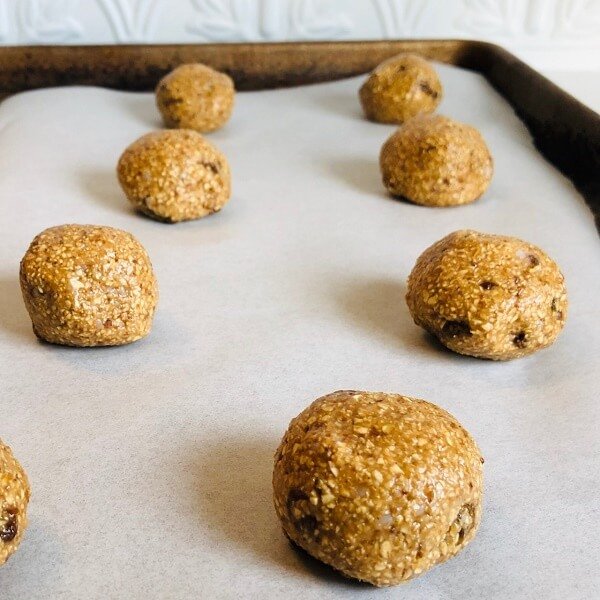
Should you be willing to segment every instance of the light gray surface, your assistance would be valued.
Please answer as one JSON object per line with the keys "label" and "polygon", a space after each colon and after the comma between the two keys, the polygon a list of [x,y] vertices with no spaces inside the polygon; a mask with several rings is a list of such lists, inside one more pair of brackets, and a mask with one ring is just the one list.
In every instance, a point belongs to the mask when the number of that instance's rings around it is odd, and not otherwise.
{"label": "light gray surface", "polygon": [[[0,572],[2,600],[64,598],[397,598],[430,600],[531,598],[588,599],[599,590],[600,422],[598,387],[600,267],[598,238],[589,212],[570,184],[535,153],[526,132],[503,101],[476,75],[440,66],[446,92],[442,112],[480,127],[497,162],[495,180],[483,201],[458,209],[427,209],[392,200],[382,191],[377,166],[378,148],[394,128],[365,122],[358,112],[356,80],[299,89],[239,95],[234,118],[224,130],[209,137],[230,157],[234,180],[234,197],[221,213],[198,222],[169,226],[132,214],[118,187],[113,169],[123,147],[158,123],[151,97],[91,89],[37,91],[9,99],[0,106],[0,226],[3,233],[0,269],[0,372],[2,376],[2,421],[0,433],[30,474],[33,491],[29,528],[20,549]],[[428,399],[451,411],[477,439],[485,457],[485,511],[479,535],[462,555],[399,589],[381,590],[345,582],[297,556],[283,538],[271,506],[271,457],[290,419],[316,397],[340,388],[391,391]],[[442,350],[412,323],[403,299],[406,278],[419,253],[442,236],[461,227],[514,235],[538,244],[557,260],[566,275],[571,304],[567,327],[555,346],[530,358],[502,364],[466,358]],[[123,348],[79,350],[42,345],[33,338],[17,284],[18,263],[34,235],[46,227],[67,222],[106,224],[132,231],[150,252],[160,284],[161,299],[153,331],[147,339]]]}
{"label": "light gray surface", "polygon": [[600,70],[591,71],[570,71],[564,70],[560,71],[554,70],[545,70],[544,75],[559,86],[595,111],[600,113]]}

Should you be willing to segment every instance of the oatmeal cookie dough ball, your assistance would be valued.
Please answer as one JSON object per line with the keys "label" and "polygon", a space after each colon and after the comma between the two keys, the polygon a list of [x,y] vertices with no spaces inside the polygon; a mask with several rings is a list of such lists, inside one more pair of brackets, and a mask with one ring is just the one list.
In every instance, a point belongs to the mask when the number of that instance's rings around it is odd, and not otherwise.
{"label": "oatmeal cookie dough ball", "polygon": [[400,124],[417,115],[430,113],[434,111],[442,99],[442,87],[436,72],[428,62],[419,56],[408,54],[400,54],[381,63],[372,73],[360,89],[359,96],[365,115],[371,120],[383,123]]}
{"label": "oatmeal cookie dough ball", "polygon": [[143,337],[149,333],[158,297],[158,288],[149,257],[142,245],[129,233],[111,227],[88,225],[63,225],[47,229],[35,237],[21,262],[20,280],[24,301],[33,324],[34,334],[47,342],[71,346],[107,346],[127,344]]}
{"label": "oatmeal cookie dough ball", "polygon": [[468,231],[456,231],[429,247],[418,259],[408,279],[407,303],[415,323],[431,333],[450,349],[459,353],[487,359],[506,360],[524,356],[551,345],[563,328],[567,314],[567,294],[563,276],[555,262],[536,246],[515,238]]}
{"label": "oatmeal cookie dough ball", "polygon": [[380,155],[380,166],[384,185],[391,194],[402,197],[417,204],[432,206],[449,206],[465,204],[477,200],[489,186],[493,172],[493,160],[484,139],[476,129],[443,116],[437,115],[413,118],[396,131],[383,145]]}
{"label": "oatmeal cookie dough ball", "polygon": [[137,210],[158,220],[172,223],[201,218],[218,211],[228,202],[231,193],[230,170],[225,156],[195,131],[182,129],[148,133],[131,144],[120,157],[117,168],[118,179],[128,199]]}
{"label": "oatmeal cookie dough ball", "polygon": [[15,551],[20,543],[27,525],[26,511],[30,496],[30,489],[26,473],[13,455],[11,449],[0,440],[0,566],[4,564]]}
{"label": "oatmeal cookie dough ball", "polygon": [[474,537],[481,518],[482,484],[482,457],[472,437],[450,414],[428,402],[395,394],[349,391],[339,391],[318,399],[292,421],[276,453],[273,480],[275,509],[288,537],[307,552],[348,576],[379,586],[393,585],[417,576],[461,551]]}
{"label": "oatmeal cookie dough ball", "polygon": [[232,79],[227,75],[202,64],[185,64],[178,67],[161,79],[156,89],[156,102],[166,126],[170,128],[182,128],[193,129],[202,133],[213,131],[223,126],[230,117],[233,109],[235,91]]}

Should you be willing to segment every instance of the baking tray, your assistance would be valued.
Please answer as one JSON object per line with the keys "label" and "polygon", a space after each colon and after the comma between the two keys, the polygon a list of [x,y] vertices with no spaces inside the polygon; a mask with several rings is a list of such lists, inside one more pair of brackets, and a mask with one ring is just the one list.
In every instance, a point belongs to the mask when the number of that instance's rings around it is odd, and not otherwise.
{"label": "baking tray", "polygon": [[600,217],[600,116],[503,48],[487,42],[462,40],[412,40],[408,41],[279,43],[271,44],[136,45],[27,47],[6,47],[0,49],[0,95],[44,87],[63,85],[94,85],[130,91],[151,91],[160,77],[180,63],[201,61],[233,76],[238,90],[254,90],[329,81],[366,73],[386,58],[403,51],[416,52],[428,58],[479,72],[511,105],[530,131],[537,147],[543,155],[573,181],[592,210],[597,223]]}
{"label": "baking tray", "polygon": [[[476,73],[438,64],[446,94],[439,111],[480,128],[495,158],[496,174],[487,195],[469,206],[436,210],[389,199],[379,180],[376,153],[393,128],[362,119],[356,94],[362,78],[239,95],[231,122],[209,137],[231,160],[234,197],[219,215],[171,227],[133,214],[119,189],[114,170],[119,154],[130,141],[161,124],[151,95],[79,87],[32,91],[11,97],[0,105],[0,226],[0,365],[3,420],[0,431],[29,473],[33,489],[29,527],[20,549],[0,571],[1,600],[145,598],[404,598],[415,600],[589,599],[599,590],[600,460],[598,385],[600,267],[597,234],[588,209],[570,182],[541,157],[509,105]],[[476,438],[486,459],[483,526],[471,545],[455,559],[400,588],[379,590],[349,582],[288,547],[272,508],[270,480],[274,450],[290,419],[316,397],[337,389],[364,389],[397,392],[433,401],[454,414]],[[564,269],[571,307],[565,330],[552,348],[515,362],[495,363],[447,353],[412,323],[403,299],[406,277],[422,249],[459,227],[513,235],[541,245]],[[75,221],[110,225],[131,231],[148,248],[162,294],[151,335],[129,347],[81,350],[37,343],[19,293],[18,263],[32,237],[46,226]],[[201,52],[234,53],[238,62],[264,74],[246,80],[238,69],[238,86],[264,88],[350,76],[400,49],[416,49],[452,63],[462,43],[435,43],[431,45],[341,44],[194,47],[184,56],[187,47],[78,49],[66,64],[57,58],[72,53],[64,48],[7,49],[13,74],[5,93],[59,83],[104,83],[90,76],[96,69],[112,87],[149,90],[170,61],[211,58]],[[327,47],[355,57],[337,72]],[[29,82],[15,53],[30,53]],[[274,67],[293,63],[289,78]],[[149,68],[148,52],[163,66]],[[127,79],[132,61],[140,75]],[[120,76],[109,66],[120,60]]]}

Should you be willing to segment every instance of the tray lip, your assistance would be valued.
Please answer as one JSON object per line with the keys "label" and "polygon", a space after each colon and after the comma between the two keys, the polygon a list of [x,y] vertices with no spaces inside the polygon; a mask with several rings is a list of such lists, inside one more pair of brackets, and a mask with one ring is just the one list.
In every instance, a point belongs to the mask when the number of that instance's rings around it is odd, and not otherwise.
{"label": "tray lip", "polygon": [[395,43],[399,43],[416,46],[421,45],[428,45],[453,48],[463,52],[486,51],[492,54],[502,54],[514,61],[526,64],[540,76],[544,77],[540,72],[523,61],[505,47],[497,43],[475,38],[387,38],[383,39],[308,40],[261,41],[241,42],[149,43],[144,42],[140,43],[92,44],[36,44],[14,45],[0,45],[0,55],[7,53],[20,53],[25,56],[29,53],[42,53],[49,50],[61,52],[76,51],[74,52],[101,51],[113,54],[123,50],[128,51],[141,51],[162,49],[167,50],[175,50],[199,48],[217,51],[218,49],[236,50],[295,50],[303,48],[346,48],[350,49],[368,47],[385,47]]}
{"label": "tray lip", "polygon": [[360,39],[328,40],[302,40],[227,42],[181,42],[153,43],[139,42],[107,44],[42,44],[21,44],[1,45],[0,50],[9,49],[54,48],[62,48],[66,49],[73,48],[116,48],[181,47],[260,47],[275,46],[290,47],[307,45],[311,46],[378,45],[384,45],[392,42],[400,42],[409,44],[426,43],[440,43],[477,44],[500,48],[508,52],[502,45],[477,38],[387,38],[385,39]]}
{"label": "tray lip", "polygon": [[[43,53],[49,50],[64,53],[71,51],[80,52],[91,52],[95,51],[117,54],[121,51],[131,52],[153,50],[175,50],[198,48],[216,51],[220,49],[233,50],[295,50],[303,48],[342,48],[383,47],[395,43],[399,43],[418,46],[424,44],[452,48],[453,45],[458,54],[481,53],[487,52],[489,56],[503,55],[506,59],[525,66],[562,94],[579,105],[580,109],[590,113],[590,116],[597,119],[600,127],[600,114],[565,90],[528,63],[524,61],[501,44],[477,38],[387,38],[383,39],[306,40],[262,41],[240,42],[226,42],[138,43],[134,42],[110,44],[48,44],[0,45],[0,55],[12,53],[22,54],[25,59],[29,53]],[[479,72],[483,71],[472,66],[456,64]],[[0,89],[0,101],[4,95]],[[9,95],[17,92],[8,92]]]}

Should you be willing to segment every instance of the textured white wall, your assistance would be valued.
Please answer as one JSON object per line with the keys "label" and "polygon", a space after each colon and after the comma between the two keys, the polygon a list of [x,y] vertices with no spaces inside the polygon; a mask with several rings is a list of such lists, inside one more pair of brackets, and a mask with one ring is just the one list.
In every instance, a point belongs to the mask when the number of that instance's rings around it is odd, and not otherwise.
{"label": "textured white wall", "polygon": [[600,69],[600,0],[0,0],[0,44],[112,43],[167,42],[251,41],[314,39],[353,39],[443,37],[474,38],[491,40],[502,44],[538,67],[545,69]]}

